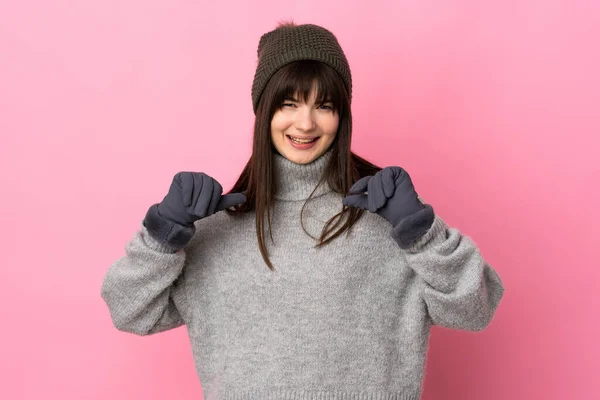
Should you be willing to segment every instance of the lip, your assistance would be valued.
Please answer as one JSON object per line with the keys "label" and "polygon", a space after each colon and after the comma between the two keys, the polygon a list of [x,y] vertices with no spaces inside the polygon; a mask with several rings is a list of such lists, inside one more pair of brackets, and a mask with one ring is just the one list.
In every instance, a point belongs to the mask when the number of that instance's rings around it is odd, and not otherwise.
{"label": "lip", "polygon": [[292,140],[290,135],[286,135],[287,140],[290,145],[296,149],[301,150],[308,150],[314,148],[317,144],[320,138],[319,136],[313,138],[316,139],[312,141],[307,143],[298,143]]}
{"label": "lip", "polygon": [[306,137],[302,137],[286,134],[286,136],[291,137],[296,139],[305,140],[310,140],[315,139],[321,137],[319,136]]}

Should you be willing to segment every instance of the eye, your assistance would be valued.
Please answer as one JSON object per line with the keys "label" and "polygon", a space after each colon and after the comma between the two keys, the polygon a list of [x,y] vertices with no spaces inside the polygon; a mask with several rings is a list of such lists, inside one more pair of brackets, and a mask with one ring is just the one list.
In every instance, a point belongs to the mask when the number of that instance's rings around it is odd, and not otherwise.
{"label": "eye", "polygon": [[320,105],[320,108],[327,110],[333,110],[333,106],[328,104],[322,104],[324,105]]}
{"label": "eye", "polygon": [[295,104],[293,103],[284,102],[282,105],[282,107],[295,107]]}

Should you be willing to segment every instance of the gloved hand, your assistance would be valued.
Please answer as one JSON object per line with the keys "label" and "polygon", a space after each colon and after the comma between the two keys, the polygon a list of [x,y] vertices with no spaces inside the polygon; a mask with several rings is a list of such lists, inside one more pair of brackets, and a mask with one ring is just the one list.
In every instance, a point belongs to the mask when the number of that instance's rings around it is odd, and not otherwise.
{"label": "gloved hand", "polygon": [[144,224],[152,237],[161,243],[174,248],[180,248],[185,246],[195,233],[194,221],[213,215],[217,212],[233,206],[245,203],[247,198],[241,193],[222,195],[223,189],[218,181],[204,173],[192,172],[179,172],[174,177],[168,193],[161,202],[150,207],[144,220]]}
{"label": "gloved hand", "polygon": [[357,181],[350,189],[350,195],[343,199],[343,205],[356,207],[376,213],[387,220],[393,227],[395,239],[401,247],[406,248],[427,231],[434,221],[434,213],[432,207],[420,201],[416,192],[409,174],[402,167],[392,166],[383,169],[372,176],[366,176]]}

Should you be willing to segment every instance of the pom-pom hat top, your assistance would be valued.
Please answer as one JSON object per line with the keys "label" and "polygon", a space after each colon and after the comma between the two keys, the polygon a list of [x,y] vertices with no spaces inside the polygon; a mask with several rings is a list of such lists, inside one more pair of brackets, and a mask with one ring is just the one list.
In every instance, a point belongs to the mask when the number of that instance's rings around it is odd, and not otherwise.
{"label": "pom-pom hat top", "polygon": [[270,79],[276,71],[285,65],[298,60],[314,60],[322,62],[332,67],[341,77],[344,83],[349,99],[351,99],[352,83],[350,68],[345,55],[335,36],[325,28],[311,24],[302,25],[284,25],[262,35],[258,48],[258,65],[256,70],[252,87],[253,112],[256,113],[261,95]]}

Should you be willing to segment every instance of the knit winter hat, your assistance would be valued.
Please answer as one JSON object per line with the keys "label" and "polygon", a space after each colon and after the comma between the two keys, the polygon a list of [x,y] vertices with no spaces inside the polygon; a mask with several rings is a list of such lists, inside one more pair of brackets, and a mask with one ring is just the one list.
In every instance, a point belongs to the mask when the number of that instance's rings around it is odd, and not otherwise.
{"label": "knit winter hat", "polygon": [[257,51],[259,60],[252,87],[252,96],[254,113],[256,113],[260,97],[268,82],[275,72],[288,63],[300,60],[314,60],[322,62],[332,67],[342,77],[349,98],[351,98],[352,84],[351,73],[347,59],[335,36],[325,28],[311,24],[302,25],[284,25],[262,35]]}

